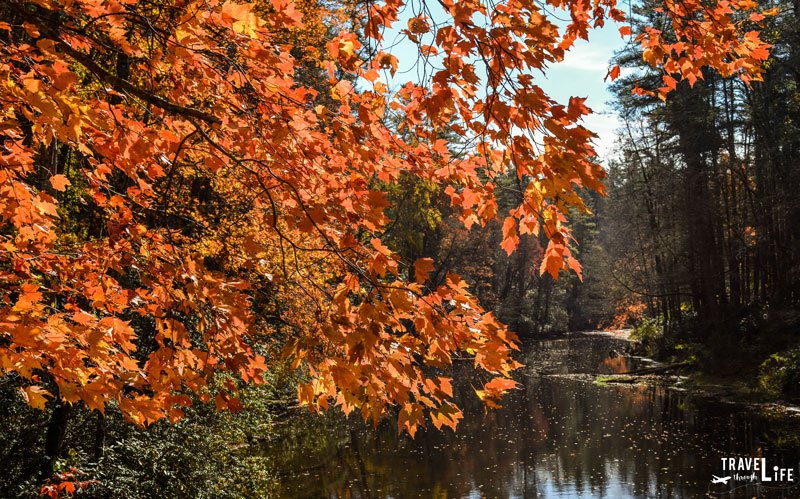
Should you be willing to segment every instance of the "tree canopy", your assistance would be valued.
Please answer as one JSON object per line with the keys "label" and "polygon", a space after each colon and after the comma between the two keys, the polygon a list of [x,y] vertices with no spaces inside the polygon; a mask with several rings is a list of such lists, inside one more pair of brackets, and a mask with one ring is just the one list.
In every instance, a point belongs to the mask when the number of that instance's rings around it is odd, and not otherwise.
{"label": "tree canopy", "polygon": [[[594,159],[593,134],[580,123],[590,111],[580,97],[557,103],[536,84],[536,78],[596,26],[626,18],[614,0],[474,1],[338,3],[282,0],[243,2],[210,0],[8,0],[0,9],[0,139],[0,213],[2,217],[0,365],[6,375],[19,376],[27,403],[42,408],[50,398],[102,411],[113,401],[130,420],[142,425],[165,417],[179,419],[192,394],[209,401],[215,374],[230,373],[213,393],[218,408],[237,409],[237,380],[259,383],[269,366],[285,363],[308,374],[297,395],[302,403],[321,409],[334,405],[377,419],[399,405],[399,427],[413,434],[429,417],[435,426],[455,427],[460,418],[449,379],[437,372],[462,351],[486,377],[475,393],[490,407],[514,384],[516,336],[479,305],[460,276],[452,274],[435,286],[428,280],[437,263],[427,257],[411,261],[391,250],[381,236],[390,225],[388,188],[409,177],[442,186],[459,220],[468,228],[500,219],[503,249],[511,255],[524,235],[541,233],[547,240],[540,272],[582,271],[570,250],[569,211],[585,209],[578,188],[603,192],[603,170]],[[706,67],[747,82],[761,78],[768,48],[753,27],[764,18],[755,1],[666,1],[657,6],[672,27],[649,27],[637,37],[645,61],[659,69],[664,86],[639,93],[665,96],[682,78],[694,85]],[[418,79],[400,84],[389,32],[416,49]],[[499,211],[498,192],[512,188],[496,180],[510,172],[519,180],[518,205]],[[554,11],[568,14],[567,23],[557,23]]]}

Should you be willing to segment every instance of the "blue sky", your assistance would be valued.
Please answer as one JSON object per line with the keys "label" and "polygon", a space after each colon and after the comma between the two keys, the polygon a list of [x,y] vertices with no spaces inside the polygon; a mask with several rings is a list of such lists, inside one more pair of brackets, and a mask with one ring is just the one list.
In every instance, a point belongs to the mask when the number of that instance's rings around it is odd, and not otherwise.
{"label": "blue sky", "polygon": [[604,164],[614,149],[615,131],[620,123],[607,104],[612,98],[607,84],[604,80],[609,68],[609,61],[615,51],[621,49],[625,43],[619,34],[618,27],[615,23],[609,23],[604,27],[590,32],[589,42],[579,41],[561,63],[551,66],[544,76],[539,76],[537,83],[555,99],[560,102],[567,102],[570,96],[587,97],[586,105],[595,112],[585,120],[585,126],[597,134],[596,147]]}

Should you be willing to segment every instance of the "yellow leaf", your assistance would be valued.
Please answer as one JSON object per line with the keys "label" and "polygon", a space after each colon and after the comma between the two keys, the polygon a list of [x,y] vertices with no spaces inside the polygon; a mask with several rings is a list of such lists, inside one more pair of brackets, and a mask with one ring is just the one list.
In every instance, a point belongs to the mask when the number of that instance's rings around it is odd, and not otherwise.
{"label": "yellow leaf", "polygon": [[231,26],[235,32],[253,37],[257,34],[256,31],[264,22],[252,12],[253,4],[236,4],[232,2],[228,2],[222,6],[222,13],[223,17],[233,21]]}
{"label": "yellow leaf", "polygon": [[44,409],[48,398],[53,396],[50,393],[40,386],[36,385],[25,387],[20,389],[24,399],[31,407],[42,410]]}

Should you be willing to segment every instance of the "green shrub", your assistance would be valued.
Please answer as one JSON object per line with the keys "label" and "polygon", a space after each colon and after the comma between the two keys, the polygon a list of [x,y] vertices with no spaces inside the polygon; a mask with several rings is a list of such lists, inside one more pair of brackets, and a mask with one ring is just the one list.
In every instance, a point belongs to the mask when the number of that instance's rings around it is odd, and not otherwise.
{"label": "green shrub", "polygon": [[680,343],[674,346],[674,351],[675,349],[677,359],[686,364],[697,366],[701,364],[701,358],[703,358],[703,345],[698,343]]}
{"label": "green shrub", "polygon": [[792,397],[796,397],[800,396],[800,346],[790,350],[772,354],[760,365],[759,387],[767,393],[773,396],[786,395]]}
{"label": "green shrub", "polygon": [[630,338],[638,342],[643,352],[650,356],[656,355],[660,348],[664,335],[663,327],[660,318],[656,317],[644,317],[635,325],[631,333]]}

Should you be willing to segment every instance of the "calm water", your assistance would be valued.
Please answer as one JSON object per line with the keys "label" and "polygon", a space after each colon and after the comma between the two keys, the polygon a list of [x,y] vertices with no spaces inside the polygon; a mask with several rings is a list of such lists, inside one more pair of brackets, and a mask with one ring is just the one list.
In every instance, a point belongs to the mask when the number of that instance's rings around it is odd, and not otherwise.
{"label": "calm water", "polygon": [[[608,353],[624,349],[624,342],[610,337],[577,335],[568,339],[537,342],[529,346],[525,355],[526,369],[518,375],[524,387],[505,400],[503,409],[486,413],[466,382],[458,389],[465,415],[457,433],[430,430],[418,433],[416,439],[397,435],[395,427],[388,423],[375,428],[344,419],[311,417],[263,450],[274,457],[281,472],[279,496],[303,498],[455,498],[610,497],[777,497],[800,498],[800,487],[792,488],[729,482],[728,486],[711,483],[712,475],[723,476],[720,458],[764,456],[770,468],[775,465],[800,470],[797,421],[775,422],[743,407],[715,402],[659,387],[628,385],[596,385],[590,377],[579,374],[622,372],[639,367],[637,360]],[[469,371],[457,367],[455,377],[465,380]]]}

